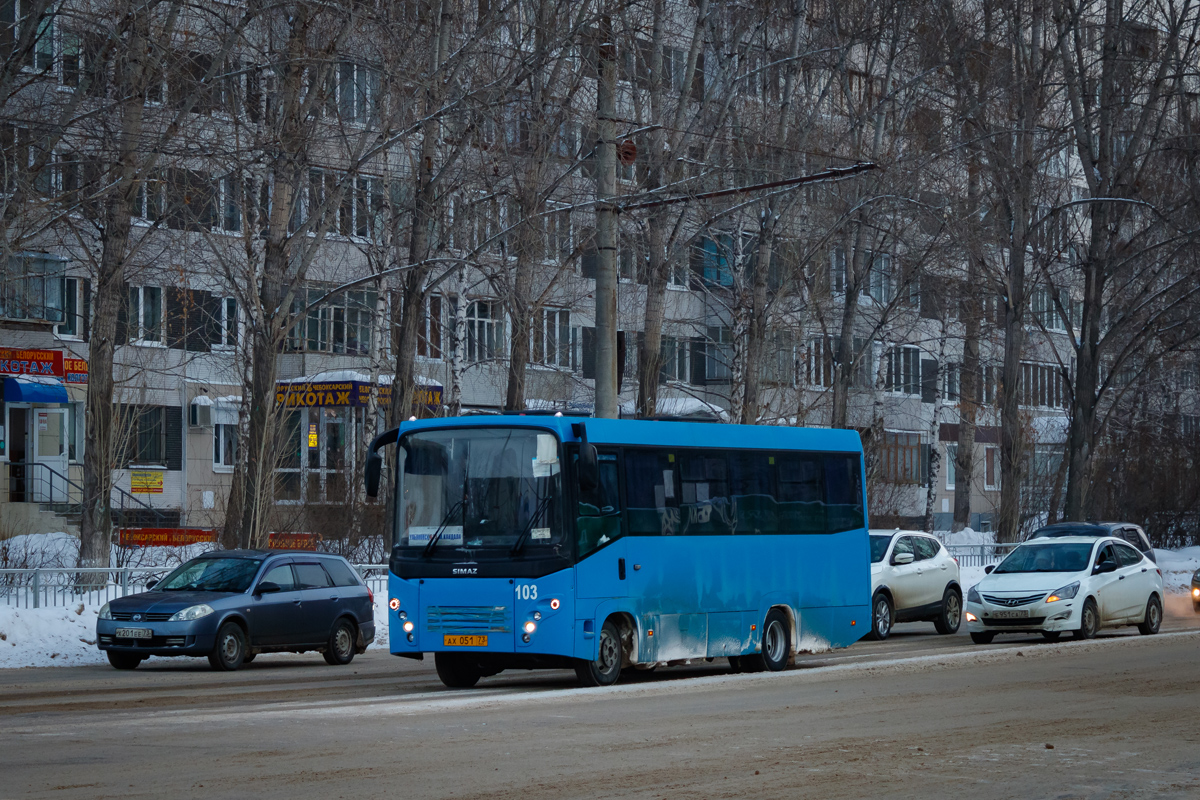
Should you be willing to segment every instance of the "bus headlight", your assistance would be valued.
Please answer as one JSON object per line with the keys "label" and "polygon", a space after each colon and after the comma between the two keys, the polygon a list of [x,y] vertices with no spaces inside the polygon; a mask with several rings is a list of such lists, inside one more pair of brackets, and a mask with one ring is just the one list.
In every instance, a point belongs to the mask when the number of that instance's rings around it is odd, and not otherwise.
{"label": "bus headlight", "polygon": [[414,629],[414,623],[411,621],[405,621],[403,625],[403,630],[407,633],[411,633]]}
{"label": "bus headlight", "polygon": [[536,630],[537,626],[534,621],[530,620],[524,624],[524,630],[526,634],[532,634]]}

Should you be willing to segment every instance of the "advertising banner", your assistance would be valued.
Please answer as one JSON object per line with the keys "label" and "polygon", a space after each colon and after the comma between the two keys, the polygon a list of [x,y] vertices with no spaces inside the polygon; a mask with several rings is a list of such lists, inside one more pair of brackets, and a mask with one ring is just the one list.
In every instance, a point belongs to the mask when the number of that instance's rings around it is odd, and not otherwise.
{"label": "advertising banner", "polygon": [[200,543],[210,543],[216,541],[217,534],[215,530],[195,529],[187,528],[183,529],[161,528],[121,528],[119,532],[119,545],[123,547],[149,547],[156,546],[179,547]]}
{"label": "advertising banner", "polygon": [[45,350],[0,348],[0,375],[37,375],[59,377],[64,377],[64,355],[62,350]]}
{"label": "advertising banner", "polygon": [[163,472],[156,470],[134,470],[130,472],[131,494],[163,494]]}

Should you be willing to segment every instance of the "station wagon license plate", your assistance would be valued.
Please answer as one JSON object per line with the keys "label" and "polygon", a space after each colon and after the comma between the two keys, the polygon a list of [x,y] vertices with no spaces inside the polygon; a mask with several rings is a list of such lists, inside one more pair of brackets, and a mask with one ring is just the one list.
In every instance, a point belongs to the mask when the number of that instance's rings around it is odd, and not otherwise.
{"label": "station wagon license plate", "polygon": [[119,638],[142,639],[150,639],[153,635],[152,629],[140,628],[118,628],[115,632],[115,637]]}
{"label": "station wagon license plate", "polygon": [[485,635],[444,635],[443,644],[448,647],[486,647],[488,643],[488,637]]}
{"label": "station wagon license plate", "polygon": [[995,611],[990,615],[994,618],[1006,619],[1017,618],[1025,618],[1029,616],[1028,610],[1006,610],[1004,611]]}

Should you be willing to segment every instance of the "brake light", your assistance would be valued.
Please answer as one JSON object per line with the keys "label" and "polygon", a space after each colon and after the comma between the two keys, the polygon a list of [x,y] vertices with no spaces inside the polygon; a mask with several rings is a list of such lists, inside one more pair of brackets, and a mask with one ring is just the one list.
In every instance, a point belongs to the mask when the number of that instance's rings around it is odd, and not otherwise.
{"label": "brake light", "polygon": [[954,562],[958,565],[960,566],[960,563],[958,557],[953,557]]}
{"label": "brake light", "polygon": [[372,605],[373,605],[374,601],[374,596],[372,591],[369,587],[367,587],[369,599]]}

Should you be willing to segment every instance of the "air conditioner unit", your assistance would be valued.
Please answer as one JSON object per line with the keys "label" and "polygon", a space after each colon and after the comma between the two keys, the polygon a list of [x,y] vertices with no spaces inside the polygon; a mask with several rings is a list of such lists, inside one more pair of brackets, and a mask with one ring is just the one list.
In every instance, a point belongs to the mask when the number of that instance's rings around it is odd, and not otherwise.
{"label": "air conditioner unit", "polygon": [[212,406],[193,403],[190,407],[190,417],[189,422],[191,427],[212,427]]}

